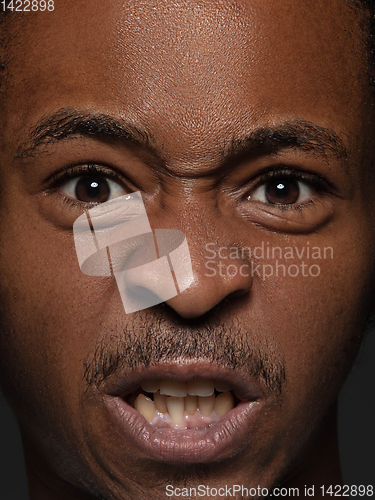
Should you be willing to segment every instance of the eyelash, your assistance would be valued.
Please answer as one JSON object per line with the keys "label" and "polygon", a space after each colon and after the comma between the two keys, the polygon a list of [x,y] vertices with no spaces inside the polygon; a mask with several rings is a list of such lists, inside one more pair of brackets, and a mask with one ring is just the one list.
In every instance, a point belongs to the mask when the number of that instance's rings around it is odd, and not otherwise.
{"label": "eyelash", "polygon": [[78,208],[89,209],[93,207],[96,203],[87,203],[77,200],[75,200],[61,193],[58,189],[64,183],[76,177],[81,177],[87,175],[101,175],[118,183],[123,185],[126,189],[125,183],[120,179],[120,175],[116,175],[111,169],[101,166],[93,164],[85,164],[87,165],[82,165],[64,168],[61,172],[55,174],[48,179],[49,187],[50,192],[54,193],[60,200],[62,199],[65,206],[80,207]]}
{"label": "eyelash", "polygon": [[[49,190],[55,194],[60,200],[62,199],[64,206],[77,207],[85,209],[89,209],[93,207],[94,203],[87,203],[73,199],[61,193],[58,189],[63,183],[70,180],[75,177],[92,174],[97,175],[102,175],[119,183],[126,187],[125,183],[120,179],[120,175],[116,175],[111,169],[93,164],[88,164],[64,168],[61,172],[54,175],[47,180],[50,186]],[[263,173],[255,185],[251,190],[252,191],[271,180],[280,179],[286,179],[306,182],[315,188],[317,192],[321,195],[329,191],[329,182],[319,176],[296,171],[295,169],[275,168]],[[300,212],[306,208],[316,206],[322,200],[316,197],[299,204],[276,204],[278,210],[294,210]],[[248,199],[250,191],[247,191],[244,199]]]}
{"label": "eyelash", "polygon": [[89,174],[101,174],[113,179],[119,182],[119,179],[117,175],[115,175],[111,169],[93,164],[85,164],[87,165],[82,165],[64,168],[62,171],[56,174],[49,178],[47,182],[51,183],[51,186],[55,186],[76,177]]}
{"label": "eyelash", "polygon": [[[329,190],[329,184],[327,180],[315,174],[314,175],[303,172],[298,172],[294,169],[274,168],[261,175],[255,186],[250,190],[252,192],[269,181],[277,179],[284,179],[302,181],[313,186],[316,191],[321,195],[327,193]],[[303,203],[297,204],[277,204],[277,208],[281,210],[294,210],[301,211],[309,206],[315,206],[322,201],[316,197]],[[246,191],[245,199],[248,199],[250,191]]]}

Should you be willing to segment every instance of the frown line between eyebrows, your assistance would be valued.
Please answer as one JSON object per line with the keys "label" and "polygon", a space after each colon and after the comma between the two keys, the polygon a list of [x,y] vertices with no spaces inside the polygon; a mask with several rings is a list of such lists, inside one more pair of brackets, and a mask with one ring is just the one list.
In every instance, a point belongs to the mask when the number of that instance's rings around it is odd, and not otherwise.
{"label": "frown line between eyebrows", "polygon": [[[72,137],[93,138],[99,140],[110,140],[118,142],[135,144],[159,157],[156,146],[156,142],[152,135],[145,130],[121,119],[107,114],[84,110],[63,108],[56,112],[44,117],[29,131],[27,140],[18,147],[16,158],[25,159],[35,156],[39,147],[43,145],[48,145]],[[332,157],[341,160],[343,167],[347,168],[348,151],[342,139],[332,130],[302,119],[296,119],[273,125],[264,125],[239,138],[233,137],[229,142],[219,153],[225,161],[238,155],[263,156],[274,154],[286,149],[296,150],[325,158]]]}

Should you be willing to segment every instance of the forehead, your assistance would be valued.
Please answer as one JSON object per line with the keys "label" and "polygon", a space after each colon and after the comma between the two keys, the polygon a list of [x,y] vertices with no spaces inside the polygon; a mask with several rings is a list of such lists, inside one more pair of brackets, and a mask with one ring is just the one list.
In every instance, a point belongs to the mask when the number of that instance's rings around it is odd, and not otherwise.
{"label": "forehead", "polygon": [[202,1],[136,0],[103,2],[98,0],[56,2],[56,11],[24,17],[11,62],[13,79],[10,122],[15,126],[36,121],[48,112],[67,106],[99,111],[123,117],[147,130],[168,149],[175,143],[171,129],[178,131],[179,146],[206,154],[218,142],[223,143],[229,135],[239,134],[259,125],[297,117],[335,128],[344,135],[350,135],[353,121],[357,119],[363,98],[364,48],[357,15],[346,1],[301,0]]}

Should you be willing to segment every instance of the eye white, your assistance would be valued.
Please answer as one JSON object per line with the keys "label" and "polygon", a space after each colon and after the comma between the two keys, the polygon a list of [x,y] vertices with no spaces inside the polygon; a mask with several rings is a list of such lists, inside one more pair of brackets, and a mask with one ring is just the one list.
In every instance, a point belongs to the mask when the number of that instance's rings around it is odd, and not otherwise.
{"label": "eye white", "polygon": [[[78,176],[80,177],[75,177],[64,183],[60,186],[59,190],[67,196],[72,199],[77,200],[76,189],[78,182],[86,176]],[[109,188],[110,193],[107,201],[111,200],[124,195],[128,193],[123,186],[116,182],[103,176],[102,175],[101,179],[106,181]],[[99,176],[93,174],[93,178]],[[93,179],[93,183],[95,182]]]}
{"label": "eye white", "polygon": [[[300,204],[306,202],[313,196],[314,192],[314,188],[309,185],[305,182],[297,179],[292,179],[298,184],[299,192],[298,200],[294,203],[289,205]],[[259,201],[267,204],[271,204],[267,199],[266,191],[268,182],[265,183],[257,187],[248,197],[249,200],[255,201]],[[279,186],[280,184],[280,189],[290,181],[287,179],[280,179]],[[280,199],[280,204],[283,204],[281,200]]]}

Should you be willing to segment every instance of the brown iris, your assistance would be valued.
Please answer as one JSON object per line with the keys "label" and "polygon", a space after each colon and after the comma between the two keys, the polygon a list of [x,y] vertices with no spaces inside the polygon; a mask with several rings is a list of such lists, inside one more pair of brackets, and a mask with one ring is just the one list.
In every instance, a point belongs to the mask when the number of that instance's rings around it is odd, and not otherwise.
{"label": "brown iris", "polygon": [[78,180],[75,190],[75,195],[78,200],[83,202],[92,203],[102,203],[108,201],[110,193],[110,188],[107,180],[101,177],[97,176],[84,176]]}
{"label": "brown iris", "polygon": [[275,204],[292,204],[296,203],[300,195],[300,190],[299,185],[297,180],[291,179],[292,180],[284,179],[276,179],[268,182],[265,188],[265,195],[268,203]]}

